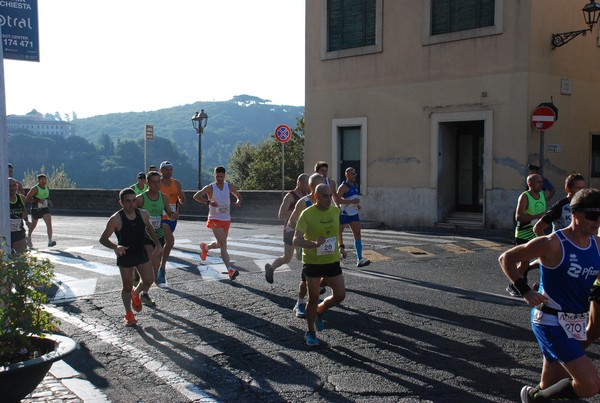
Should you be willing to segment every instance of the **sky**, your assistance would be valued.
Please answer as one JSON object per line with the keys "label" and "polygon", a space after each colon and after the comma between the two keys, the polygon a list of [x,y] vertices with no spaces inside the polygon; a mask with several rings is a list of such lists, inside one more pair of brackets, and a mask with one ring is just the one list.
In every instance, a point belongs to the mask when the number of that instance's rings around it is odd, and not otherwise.
{"label": "sky", "polygon": [[305,0],[38,0],[40,62],[19,61],[6,59],[4,63],[7,114],[22,115],[34,109],[44,113],[76,114],[80,118],[118,112],[149,111],[202,101],[226,101],[239,94],[253,95],[279,104],[304,106],[304,70]]}

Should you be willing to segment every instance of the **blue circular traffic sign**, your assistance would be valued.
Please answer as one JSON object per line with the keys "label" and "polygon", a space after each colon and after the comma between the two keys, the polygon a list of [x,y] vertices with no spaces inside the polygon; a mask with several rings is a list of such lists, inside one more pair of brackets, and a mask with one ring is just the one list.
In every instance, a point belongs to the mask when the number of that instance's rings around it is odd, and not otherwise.
{"label": "blue circular traffic sign", "polygon": [[292,131],[289,126],[285,125],[279,125],[275,130],[275,136],[278,141],[282,143],[286,143],[287,142],[291,139],[292,135]]}

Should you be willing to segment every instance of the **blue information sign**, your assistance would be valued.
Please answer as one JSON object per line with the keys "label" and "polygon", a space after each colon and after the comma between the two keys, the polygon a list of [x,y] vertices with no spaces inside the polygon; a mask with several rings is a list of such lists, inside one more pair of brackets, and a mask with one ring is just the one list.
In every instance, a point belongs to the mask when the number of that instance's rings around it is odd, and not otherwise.
{"label": "blue information sign", "polygon": [[39,44],[38,13],[37,0],[0,0],[0,25],[2,33],[2,42],[4,57],[6,59],[33,61],[39,61]]}

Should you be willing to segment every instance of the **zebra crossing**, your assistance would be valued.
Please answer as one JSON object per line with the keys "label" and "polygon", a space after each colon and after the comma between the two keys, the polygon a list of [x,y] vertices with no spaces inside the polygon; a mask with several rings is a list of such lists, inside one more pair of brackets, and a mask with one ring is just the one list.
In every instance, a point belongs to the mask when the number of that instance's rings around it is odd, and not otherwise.
{"label": "zebra crossing", "polygon": [[[119,270],[115,263],[115,253],[98,244],[67,247],[63,249],[42,249],[33,252],[34,256],[50,260],[55,266],[55,283],[56,293],[50,298],[52,303],[66,302],[78,298],[93,295],[96,291],[99,280],[119,277]],[[375,263],[387,261],[400,256],[423,258],[444,254],[460,254],[475,253],[482,249],[502,250],[505,246],[498,243],[475,238],[435,235],[430,236],[390,230],[362,230],[365,257]],[[261,234],[228,239],[228,251],[233,264],[238,260],[242,268],[249,272],[263,271],[265,265],[283,254],[284,245],[280,234]],[[210,251],[206,261],[200,260],[198,244],[189,239],[177,239],[168,263],[168,271],[181,270],[193,273],[203,281],[218,281],[228,279],[227,270],[219,254],[218,249]],[[344,234],[352,258],[352,235],[348,229]],[[277,272],[290,270],[289,265],[282,265]]]}

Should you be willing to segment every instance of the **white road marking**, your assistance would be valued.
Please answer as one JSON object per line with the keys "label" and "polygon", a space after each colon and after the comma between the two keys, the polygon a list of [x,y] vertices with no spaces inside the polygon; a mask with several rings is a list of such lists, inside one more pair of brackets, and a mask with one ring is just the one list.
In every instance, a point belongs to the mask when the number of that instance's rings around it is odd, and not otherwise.
{"label": "white road marking", "polygon": [[107,276],[116,276],[120,275],[119,271],[116,265],[109,265],[101,263],[63,256],[61,255],[49,253],[42,253],[38,252],[32,254],[40,258],[46,258],[53,263],[72,267],[101,274]]}
{"label": "white road marking", "polygon": [[89,279],[65,281],[57,284],[58,290],[53,298],[49,302],[55,303],[64,302],[68,300],[72,300],[76,298],[91,295],[93,295],[95,291],[97,283],[97,278],[89,278]]}
{"label": "white road marking", "polygon": [[[136,361],[182,395],[188,401],[216,402],[218,401],[201,389],[196,385],[187,381],[176,373],[167,369],[167,365],[147,354],[145,350],[137,347],[129,341],[125,341],[118,336],[113,329],[107,328],[97,323],[92,326],[82,320],[78,317],[70,315],[61,310],[47,305],[45,309],[55,317],[97,337],[104,342],[107,343],[120,350],[132,360]],[[181,400],[174,397],[174,400]]]}

